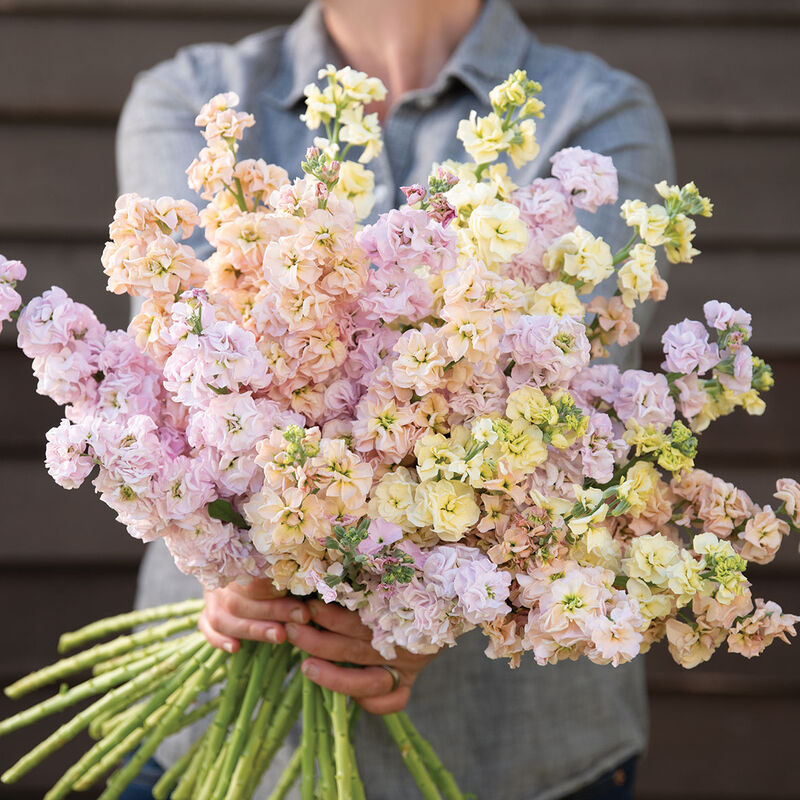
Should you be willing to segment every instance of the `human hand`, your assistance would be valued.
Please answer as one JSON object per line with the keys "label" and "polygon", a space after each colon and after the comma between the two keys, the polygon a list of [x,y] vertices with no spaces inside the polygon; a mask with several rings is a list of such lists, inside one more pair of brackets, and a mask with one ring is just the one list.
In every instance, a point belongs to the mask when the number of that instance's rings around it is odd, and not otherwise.
{"label": "human hand", "polygon": [[270,578],[255,579],[246,585],[232,583],[223,588],[204,592],[205,605],[198,622],[198,627],[210,644],[231,654],[239,649],[241,639],[264,641],[275,644],[284,642],[286,638],[284,623],[290,620],[303,624],[310,620],[310,614],[305,602],[277,590]]}
{"label": "human hand", "polygon": [[[372,633],[361,621],[359,615],[336,604],[328,604],[314,598],[306,603],[310,618],[318,627],[291,621],[285,626],[288,640],[297,647],[310,655],[302,664],[303,673],[316,684],[352,696],[366,711],[376,714],[388,714],[402,710],[410,699],[412,685],[422,670],[436,655],[416,655],[398,647],[396,659],[387,662],[371,645]],[[399,685],[395,688],[393,674],[380,665],[391,666],[399,675]],[[344,666],[335,662],[346,662],[357,666]]]}

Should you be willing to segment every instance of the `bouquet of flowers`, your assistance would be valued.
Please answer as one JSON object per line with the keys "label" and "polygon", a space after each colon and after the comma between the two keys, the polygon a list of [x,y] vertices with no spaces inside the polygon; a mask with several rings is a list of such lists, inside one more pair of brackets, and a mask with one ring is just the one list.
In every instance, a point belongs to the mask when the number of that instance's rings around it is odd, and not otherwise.
{"label": "bouquet of flowers", "polygon": [[[574,147],[552,156],[552,176],[517,188],[503,158],[518,166],[537,157],[535,117],[541,116],[540,85],[518,71],[491,92],[492,113],[463,120],[457,130],[469,159],[435,165],[427,184],[402,187],[408,202],[368,225],[374,179],[365,165],[381,149],[379,122],[364,106],[386,94],[381,82],[349,69],[327,68],[307,91],[307,127],[321,130],[296,179],[265,161],[237,159],[238,142],[255,119],[237,110],[235,94],[214,96],[196,118],[208,143],[188,170],[189,184],[208,204],[200,211],[187,200],[120,197],[102,260],[110,291],[144,298],[128,331],[107,331],[90,310],[53,287],[18,314],[19,345],[32,360],[39,391],[65,406],[65,420],[47,434],[47,467],[60,486],[76,488],[96,470],[93,485],[134,538],[165,541],[179,568],[211,588],[268,576],[278,589],[355,609],[373,633],[372,646],[389,662],[399,648],[433,654],[477,626],[487,635],[487,655],[517,666],[526,651],[540,665],[581,657],[616,667],[666,637],[671,654],[685,668],[707,660],[721,643],[749,658],[795,631],[796,617],[751,594],[745,567],[771,561],[786,534],[800,526],[800,484],[778,480],[775,507],[758,505],[734,485],[694,467],[699,435],[713,420],[740,407],[761,414],[772,370],[750,351],[751,315],[714,299],[703,306],[703,320],[684,320],[665,331],[663,373],[621,369],[602,359],[636,338],[635,305],[667,295],[656,265],[656,247],[673,263],[693,261],[694,215],[711,216],[712,204],[693,186],[658,185],[660,205],[627,199],[620,210],[632,234],[619,249],[576,224],[575,211],[617,202],[617,176],[610,158]],[[86,726],[98,741],[46,796],[53,800],[112,773],[102,799],[116,798],[166,736],[210,714],[208,732],[161,778],[157,798],[248,799],[298,715],[303,717],[302,741],[272,797],[283,797],[299,776],[304,798],[363,798],[350,731],[355,704],[304,679],[294,646],[247,643],[234,655],[215,650],[194,629],[202,603],[192,601],[106,619],[61,639],[64,651],[139,626],[136,632],[94,645],[9,686],[12,697],[91,667],[96,675],[1,723],[0,735],[96,694],[99,698],[4,774],[12,782]],[[384,718],[425,798],[462,798],[453,779],[403,713]],[[17,314],[22,264],[0,258],[0,309],[5,320]],[[183,242],[199,225],[214,250],[204,262]]]}

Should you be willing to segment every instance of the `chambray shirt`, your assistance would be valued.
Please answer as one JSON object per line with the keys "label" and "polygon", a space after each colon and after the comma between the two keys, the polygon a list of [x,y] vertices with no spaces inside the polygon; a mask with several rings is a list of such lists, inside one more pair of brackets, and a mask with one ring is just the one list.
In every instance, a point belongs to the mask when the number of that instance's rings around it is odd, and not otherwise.
{"label": "chambray shirt", "polygon": [[[528,656],[517,671],[482,655],[487,640],[475,630],[425,668],[416,682],[408,710],[421,732],[432,741],[464,790],[474,792],[480,800],[548,800],[577,789],[644,748],[648,729],[643,659],[615,669],[583,661],[540,667]],[[632,76],[613,69],[594,56],[539,43],[505,0],[485,0],[481,13],[432,86],[406,94],[391,111],[384,127],[385,149],[369,166],[376,174],[376,215],[405,200],[397,186],[425,181],[433,161],[465,158],[455,134],[458,121],[475,108],[480,115],[489,112],[488,91],[518,67],[543,84],[544,118],[536,123],[541,156],[512,174],[520,186],[549,173],[549,156],[563,147],[578,145],[611,156],[619,172],[620,199],[636,197],[652,202],[656,181],[673,177],[672,155],[667,128],[648,88]],[[328,61],[340,67],[343,61],[326,33],[319,6],[312,3],[292,26],[258,32],[233,45],[211,43],[191,46],[137,77],[120,122],[117,153],[120,190],[154,197],[169,195],[203,202],[187,188],[185,169],[204,143],[193,121],[201,105],[218,92],[233,90],[241,97],[240,109],[254,113],[257,123],[244,137],[239,156],[265,158],[299,175],[299,165],[314,136],[297,117],[303,107],[303,88]],[[362,714],[355,748],[369,800],[402,800],[419,795],[380,719]],[[201,595],[195,579],[179,574],[164,546],[156,543],[147,547],[140,574],[137,605],[149,605]],[[580,222],[618,249],[630,236],[615,207],[603,207],[594,215],[577,214]],[[160,761],[170,764],[187,745],[191,733],[172,738],[158,753]],[[289,756],[283,750],[263,782],[263,797]],[[637,362],[635,347],[614,359],[629,366]],[[204,258],[209,247],[201,238],[191,242]]]}

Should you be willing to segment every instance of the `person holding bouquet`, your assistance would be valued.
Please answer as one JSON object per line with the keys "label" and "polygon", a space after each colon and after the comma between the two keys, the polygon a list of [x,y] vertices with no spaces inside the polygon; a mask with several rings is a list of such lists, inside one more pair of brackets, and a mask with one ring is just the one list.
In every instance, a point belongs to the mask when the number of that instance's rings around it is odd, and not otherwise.
{"label": "person holding bouquet", "polygon": [[[425,182],[430,163],[460,157],[460,143],[453,135],[458,122],[512,72],[521,68],[546,87],[541,96],[548,113],[537,124],[540,157],[507,174],[522,188],[550,171],[549,155],[568,147],[582,147],[611,157],[618,172],[620,200],[637,197],[652,202],[655,182],[673,174],[671,147],[665,123],[646,86],[594,57],[539,43],[505,0],[408,0],[401,4],[359,0],[327,0],[311,4],[292,26],[259,32],[234,45],[193,45],[138,77],[123,112],[118,135],[119,190],[154,197],[167,195],[199,202],[186,188],[185,170],[202,143],[194,121],[199,109],[214,94],[234,90],[241,98],[241,107],[257,115],[261,125],[242,140],[241,153],[290,168],[300,163],[315,134],[298,120],[306,87],[326,64],[347,65],[380,78],[389,92],[371,108],[383,122],[385,146],[373,161],[375,202],[367,222],[404,200],[394,187]],[[389,664],[370,646],[371,635],[356,613],[318,601],[278,596],[267,579],[207,593],[201,629],[211,644],[232,652],[242,639],[292,643],[310,654],[303,667],[305,675],[320,685],[353,696],[366,710],[380,715],[408,707],[423,734],[436,742],[441,756],[461,785],[490,800],[631,797],[633,764],[646,745],[647,715],[643,662],[639,659],[613,670],[580,660],[539,669],[528,662],[514,672],[483,655],[485,643],[477,630],[435,657],[402,653]],[[357,754],[368,798],[415,797],[415,787],[379,721],[363,714]],[[140,572],[138,605],[145,606],[196,596],[201,589],[194,578],[180,574],[162,543],[149,545]],[[611,242],[625,242],[629,234],[612,204],[593,215],[592,230]],[[181,734],[160,748],[159,763],[166,767],[186,746]],[[128,789],[125,798],[149,797],[147,774]],[[635,366],[638,351],[611,353],[620,366]],[[265,778],[267,786],[284,766],[279,758]],[[366,143],[370,138],[369,114],[362,123]],[[191,240],[201,258],[209,245]],[[615,291],[601,284],[598,293]]]}

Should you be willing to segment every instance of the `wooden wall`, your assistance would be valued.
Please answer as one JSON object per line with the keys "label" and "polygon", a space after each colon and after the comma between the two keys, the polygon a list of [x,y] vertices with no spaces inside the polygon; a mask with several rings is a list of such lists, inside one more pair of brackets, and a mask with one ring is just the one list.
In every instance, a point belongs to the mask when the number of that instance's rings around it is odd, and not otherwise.
{"label": "wooden wall", "polygon": [[[649,82],[672,125],[680,180],[693,179],[717,204],[714,223],[701,225],[697,243],[705,252],[695,265],[679,267],[647,343],[649,366],[657,363],[657,335],[667,324],[698,313],[704,300],[717,295],[754,312],[754,349],[774,364],[776,383],[763,419],[736,416],[718,423],[703,439],[703,464],[768,502],[774,476],[800,474],[800,445],[794,413],[800,393],[800,328],[796,306],[800,297],[800,236],[797,225],[800,148],[800,107],[795,100],[800,61],[800,4],[794,0],[669,0],[518,0],[517,7],[542,40],[590,50]],[[126,324],[126,302],[106,293],[98,260],[115,199],[113,141],[117,115],[135,72],[171,55],[182,44],[206,40],[234,41],[252,31],[291,20],[305,3],[297,0],[0,0],[0,252],[28,263],[27,297],[56,283],[97,310],[109,327]],[[53,656],[57,632],[131,605],[140,546],[125,536],[89,488],[68,494],[51,483],[42,464],[45,429],[58,422],[56,407],[35,394],[28,363],[15,351],[10,329],[0,335],[2,535],[0,541],[0,680],[5,682]],[[777,645],[756,663],[722,656],[689,673],[670,663],[664,648],[648,658],[652,704],[652,745],[641,772],[638,796],[646,800],[702,797],[765,800],[800,796],[800,771],[793,734],[800,714],[800,648]],[[794,542],[769,570],[754,570],[756,591],[800,611],[800,562]],[[0,788],[0,798],[38,798],[65,761],[59,757],[15,788]],[[35,739],[30,735],[0,741],[0,760],[5,766]],[[35,730],[40,738],[51,730],[48,722]],[[11,708],[2,700],[0,717]]]}

